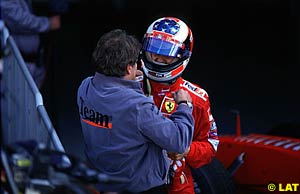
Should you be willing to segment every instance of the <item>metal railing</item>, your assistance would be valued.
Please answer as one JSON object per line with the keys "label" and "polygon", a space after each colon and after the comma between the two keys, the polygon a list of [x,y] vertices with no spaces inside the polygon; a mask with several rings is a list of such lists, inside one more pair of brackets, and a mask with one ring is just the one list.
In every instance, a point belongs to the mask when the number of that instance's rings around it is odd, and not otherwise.
{"label": "metal railing", "polygon": [[64,148],[55,130],[44,106],[42,96],[33,79],[22,57],[18,48],[15,43],[14,39],[10,36],[9,31],[2,20],[0,20],[1,50],[3,62],[3,69],[1,83],[1,116],[2,128],[1,132],[2,138],[1,140],[4,145],[19,141],[34,140],[40,143],[44,143],[54,149],[60,151],[65,152]]}

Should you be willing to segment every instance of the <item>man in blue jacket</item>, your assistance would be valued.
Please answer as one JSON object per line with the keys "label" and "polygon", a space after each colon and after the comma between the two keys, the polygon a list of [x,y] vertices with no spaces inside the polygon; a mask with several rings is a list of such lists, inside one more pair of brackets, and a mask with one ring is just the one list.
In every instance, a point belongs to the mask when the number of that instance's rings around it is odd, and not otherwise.
{"label": "man in blue jacket", "polygon": [[53,30],[57,30],[61,27],[60,15],[55,15],[48,17],[35,15],[33,11],[31,0],[0,0],[1,4],[2,18],[5,24],[8,28],[11,35],[14,39],[31,74],[38,87],[41,88],[46,75],[44,64],[37,64],[40,56],[40,34]]}
{"label": "man in blue jacket", "polygon": [[85,153],[89,162],[96,168],[109,176],[127,179],[129,183],[99,183],[98,188],[101,193],[109,191],[123,193],[144,193],[167,194],[166,186],[167,177],[170,161],[167,156],[166,152],[173,152],[184,153],[188,148],[192,140],[194,128],[194,122],[192,114],[192,107],[190,106],[191,98],[188,92],[181,89],[173,93],[174,100],[178,104],[177,109],[169,118],[165,117],[154,104],[152,98],[145,96],[142,90],[141,82],[137,81],[136,77],[141,75],[141,71],[137,70],[138,57],[141,45],[135,37],[122,30],[117,29],[104,34],[99,40],[93,54],[93,62],[96,67],[95,75],[84,79],[78,89],[77,101],[85,146]]}

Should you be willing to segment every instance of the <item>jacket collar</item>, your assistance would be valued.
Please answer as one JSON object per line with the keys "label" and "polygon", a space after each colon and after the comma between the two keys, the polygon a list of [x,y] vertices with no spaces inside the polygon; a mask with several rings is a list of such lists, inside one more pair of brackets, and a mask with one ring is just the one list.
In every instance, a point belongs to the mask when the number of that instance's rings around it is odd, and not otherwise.
{"label": "jacket collar", "polygon": [[179,89],[180,88],[180,84],[184,83],[183,82],[183,78],[181,77],[179,77],[175,82],[171,84],[167,84],[159,83],[154,81],[150,81],[151,85],[151,89],[152,89],[154,93],[166,93],[171,91],[175,91]]}

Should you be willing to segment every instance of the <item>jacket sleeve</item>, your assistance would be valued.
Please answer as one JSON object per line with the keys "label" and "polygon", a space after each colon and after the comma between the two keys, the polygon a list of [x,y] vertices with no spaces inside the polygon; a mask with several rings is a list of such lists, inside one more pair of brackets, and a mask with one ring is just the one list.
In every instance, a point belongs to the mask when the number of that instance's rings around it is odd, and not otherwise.
{"label": "jacket sleeve", "polygon": [[189,165],[194,168],[198,168],[210,162],[213,156],[215,156],[219,142],[217,131],[217,127],[213,117],[210,111],[210,104],[209,99],[206,103],[194,106],[193,115],[195,119],[195,128],[193,140],[190,147],[190,153],[186,156],[186,160]]}
{"label": "jacket sleeve", "polygon": [[184,105],[179,105],[174,113],[168,119],[163,115],[153,103],[145,103],[139,108],[137,120],[138,127],[147,140],[158,145],[169,152],[176,152],[183,153],[187,149],[190,144],[192,140],[194,129],[194,121],[191,109]]}
{"label": "jacket sleeve", "polygon": [[21,4],[18,0],[3,0],[1,1],[2,13],[3,19],[5,23],[13,33],[20,33],[24,34],[25,33],[29,34],[34,33],[34,34],[39,33],[45,32],[49,30],[50,30],[50,23],[48,18],[43,16],[37,16],[32,13],[31,12],[29,8],[26,4],[25,2]]}

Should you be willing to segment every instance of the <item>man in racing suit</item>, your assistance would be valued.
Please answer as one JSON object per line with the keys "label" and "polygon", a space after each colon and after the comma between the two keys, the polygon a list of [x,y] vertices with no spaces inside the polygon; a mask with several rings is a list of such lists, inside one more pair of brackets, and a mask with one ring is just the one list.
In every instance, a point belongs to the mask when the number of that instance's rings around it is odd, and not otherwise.
{"label": "man in racing suit", "polygon": [[177,18],[169,17],[163,17],[153,22],[148,28],[143,39],[143,45],[141,53],[141,57],[144,63],[142,67],[145,76],[144,83],[144,89],[146,94],[153,96],[154,102],[167,117],[175,111],[177,106],[171,93],[181,88],[189,92],[193,103],[193,115],[195,122],[193,140],[188,150],[183,153],[168,153],[169,157],[172,161],[169,173],[171,178],[168,187],[169,194],[194,194],[194,186],[191,168],[198,168],[209,163],[216,152],[219,142],[217,131],[217,126],[211,113],[209,96],[206,91],[196,84],[184,80],[181,76],[188,62],[192,52],[193,42],[192,32],[184,22]]}

